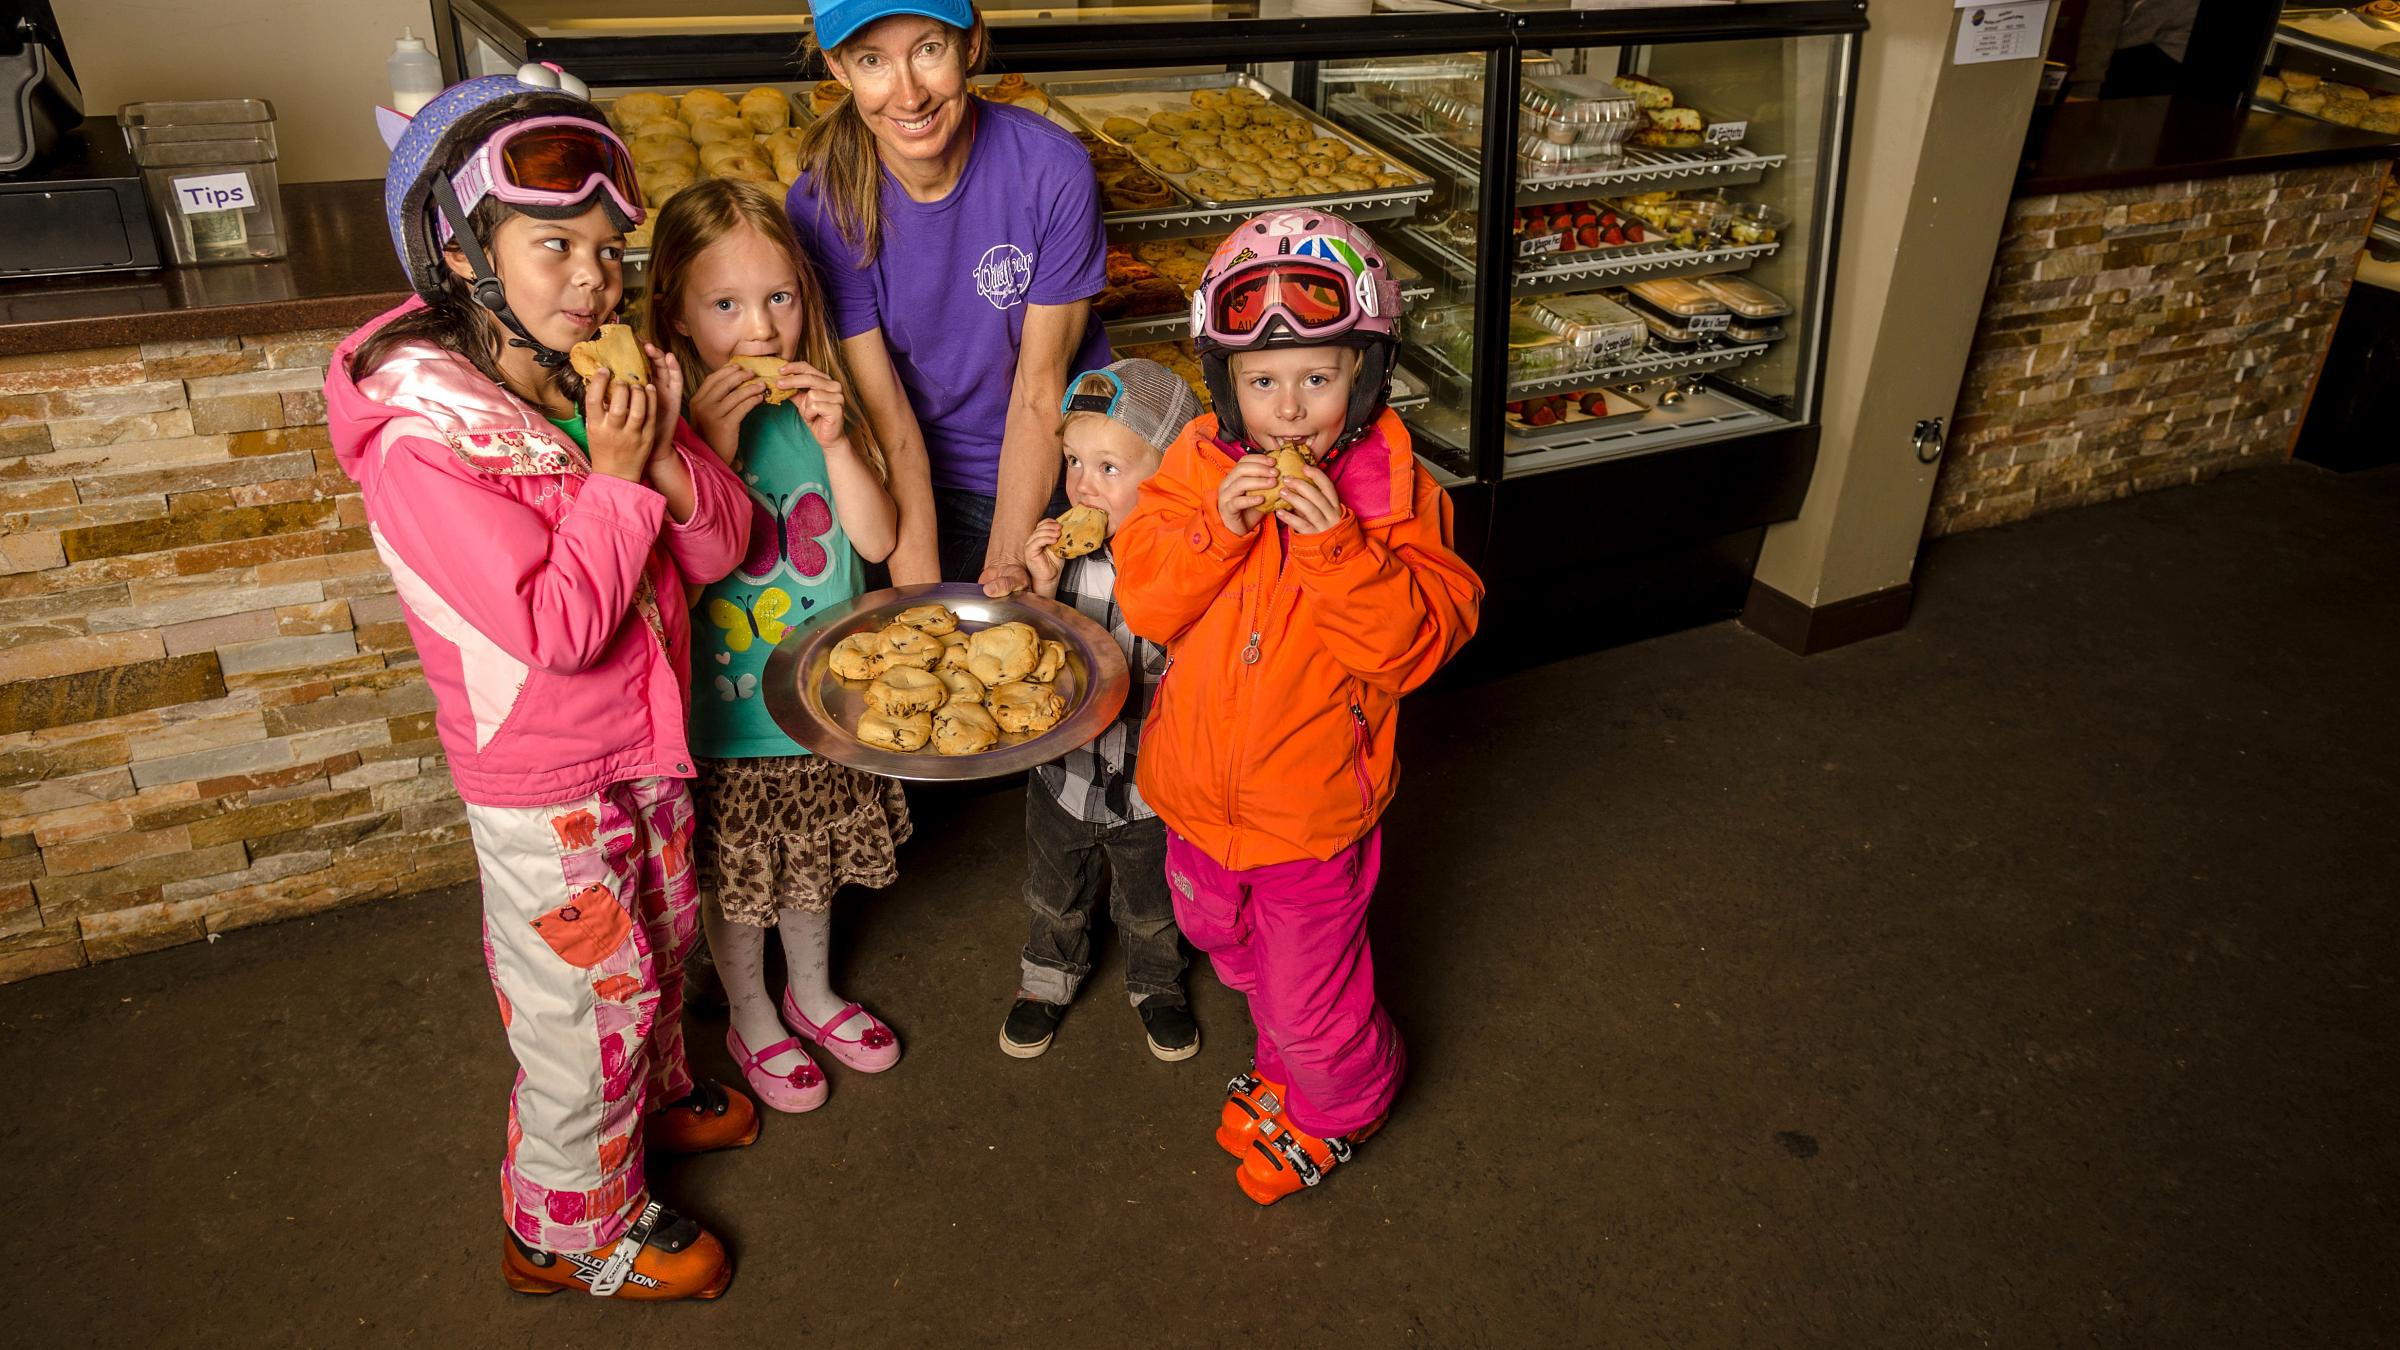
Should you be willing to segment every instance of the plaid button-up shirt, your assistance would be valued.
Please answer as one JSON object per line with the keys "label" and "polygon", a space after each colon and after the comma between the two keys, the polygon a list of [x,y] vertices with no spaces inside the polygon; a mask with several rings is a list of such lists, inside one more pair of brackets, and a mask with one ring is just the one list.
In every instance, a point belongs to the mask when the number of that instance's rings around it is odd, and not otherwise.
{"label": "plaid button-up shirt", "polygon": [[1104,626],[1125,653],[1133,677],[1121,715],[1092,742],[1032,771],[1035,779],[1072,817],[1090,824],[1113,825],[1154,818],[1156,814],[1142,798],[1134,782],[1141,728],[1168,659],[1164,646],[1133,636],[1114,598],[1116,571],[1110,551],[1106,549],[1065,562],[1056,599]]}

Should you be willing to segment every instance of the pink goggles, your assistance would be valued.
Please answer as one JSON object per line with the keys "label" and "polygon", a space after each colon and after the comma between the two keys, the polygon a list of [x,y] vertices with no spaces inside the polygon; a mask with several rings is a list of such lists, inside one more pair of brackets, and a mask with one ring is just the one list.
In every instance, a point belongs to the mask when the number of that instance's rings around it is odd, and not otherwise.
{"label": "pink goggles", "polygon": [[[605,191],[628,221],[638,226],[646,216],[633,159],[623,142],[609,129],[589,120],[568,116],[545,116],[509,124],[485,141],[451,179],[463,210],[470,213],[486,195],[516,206],[569,207],[589,200],[595,190]],[[446,242],[451,233],[447,218],[442,220],[441,236]]]}

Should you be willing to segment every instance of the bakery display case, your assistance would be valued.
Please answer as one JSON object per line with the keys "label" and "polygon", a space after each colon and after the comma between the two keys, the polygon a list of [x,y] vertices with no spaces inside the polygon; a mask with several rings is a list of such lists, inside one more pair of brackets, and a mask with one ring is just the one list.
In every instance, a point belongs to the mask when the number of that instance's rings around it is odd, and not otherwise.
{"label": "bakery display case", "polygon": [[[2377,132],[2400,133],[2400,14],[2379,18],[2358,11],[2313,7],[2286,7],[2272,37],[2265,65],[2251,100],[2254,107]],[[2400,180],[2387,176],[2371,233],[2370,250],[2387,261],[2400,260]]]}
{"label": "bakery display case", "polygon": [[[1392,392],[1423,464],[1452,495],[1463,551],[1493,575],[1622,571],[1640,596],[1687,557],[1708,558],[1710,610],[1731,613],[1722,584],[1744,550],[1727,539],[1795,514],[1812,467],[1834,220],[1862,0],[1759,0],[1617,9],[1563,0],[1247,0],[1169,4],[1134,0],[1070,8],[986,4],[994,48],[983,92],[1044,113],[1083,140],[1102,190],[1110,248],[1109,287],[1094,304],[1119,353],[1154,357],[1200,384],[1188,340],[1189,293],[1213,244],[1237,221],[1272,204],[1319,204],[1369,228],[1397,265],[1411,307]],[[797,63],[807,15],[799,6],[723,0],[671,18],[626,0],[434,0],[445,62],[552,60],[586,80],[602,100],[714,88],[735,102],[764,90],[789,98],[795,123],[815,113],[822,93]],[[744,147],[696,148],[690,171],[789,177],[769,113]]]}

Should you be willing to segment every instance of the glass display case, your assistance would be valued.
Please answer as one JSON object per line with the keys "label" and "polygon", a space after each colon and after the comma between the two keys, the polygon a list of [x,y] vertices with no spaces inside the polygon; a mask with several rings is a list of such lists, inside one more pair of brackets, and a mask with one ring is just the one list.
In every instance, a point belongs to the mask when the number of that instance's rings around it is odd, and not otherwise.
{"label": "glass display case", "polygon": [[[2342,9],[2294,6],[2283,9],[2251,104],[2260,109],[2386,133],[2400,132],[2400,18],[2376,19]],[[2400,179],[2387,176],[2371,231],[2369,250],[2386,261],[2400,260]]]}
{"label": "glass display case", "polygon": [[[1366,226],[1400,265],[1411,310],[1393,394],[1426,468],[1453,495],[1462,549],[1488,571],[1534,570],[1580,552],[1673,549],[1795,514],[1810,471],[1854,45],[1865,24],[1864,0],[1760,0],[1618,9],[1565,0],[1251,0],[1187,3],[1133,1],[1069,7],[989,4],[991,94],[1035,107],[1082,137],[1101,181],[1112,252],[1111,288],[1096,305],[1119,352],[1158,357],[1197,383],[1185,297],[1207,253],[1232,224],[1269,204],[1315,203]],[[630,92],[769,85],[791,92],[795,117],[807,118],[816,81],[798,68],[806,10],[785,0],[721,0],[671,18],[627,0],[434,0],[445,61],[553,60],[587,81],[603,100]],[[1219,181],[1190,155],[1134,132],[1162,114],[1187,114],[1235,91],[1264,118],[1300,120],[1322,154],[1297,167],[1258,163],[1260,181]],[[1490,546],[1516,499],[1532,521],[1602,501],[1641,528],[1516,543],[1514,561]],[[1613,465],[1641,465],[1616,483]]]}

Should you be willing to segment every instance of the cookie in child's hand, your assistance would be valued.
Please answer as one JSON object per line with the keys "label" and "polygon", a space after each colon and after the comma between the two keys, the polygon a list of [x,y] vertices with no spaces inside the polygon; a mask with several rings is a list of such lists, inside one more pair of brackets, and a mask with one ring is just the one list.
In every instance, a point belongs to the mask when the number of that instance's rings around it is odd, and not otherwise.
{"label": "cookie in child's hand", "polygon": [[640,342],[630,327],[622,324],[607,324],[600,327],[595,338],[574,344],[569,351],[570,362],[577,374],[588,380],[605,367],[619,383],[645,386],[650,383],[649,366]]}
{"label": "cookie in child's hand", "polygon": [[759,377],[766,385],[765,403],[771,406],[786,402],[793,398],[797,391],[778,387],[775,382],[783,375],[783,362],[775,358],[737,355],[729,358],[728,364],[742,368]]}
{"label": "cookie in child's hand", "polygon": [[1108,520],[1105,510],[1087,506],[1077,506],[1062,514],[1058,519],[1061,534],[1054,550],[1062,560],[1076,558],[1092,553],[1100,547],[1106,536]]}
{"label": "cookie in child's hand", "polygon": [[1279,477],[1278,484],[1265,490],[1260,509],[1263,513],[1272,514],[1285,508],[1288,503],[1281,490],[1281,480],[1303,477],[1310,463],[1306,453],[1304,441],[1289,441],[1274,452],[1273,458]]}

